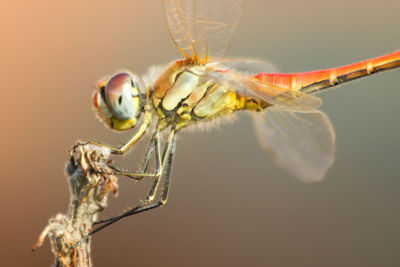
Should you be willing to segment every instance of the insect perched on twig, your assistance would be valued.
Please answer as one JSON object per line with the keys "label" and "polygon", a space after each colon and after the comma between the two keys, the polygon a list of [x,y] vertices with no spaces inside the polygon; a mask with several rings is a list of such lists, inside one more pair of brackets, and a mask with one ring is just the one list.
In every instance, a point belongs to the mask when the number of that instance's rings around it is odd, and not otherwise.
{"label": "insect perched on twig", "polygon": [[[400,66],[400,51],[338,68],[309,72],[284,74],[271,72],[273,68],[269,64],[256,60],[224,58],[230,41],[238,23],[242,0],[163,0],[164,8],[168,23],[171,37],[184,58],[170,64],[166,67],[152,67],[143,78],[128,72],[121,72],[99,82],[93,100],[97,113],[110,129],[121,131],[137,128],[136,132],[126,143],[119,147],[114,147],[96,142],[91,143],[109,148],[116,154],[123,154],[138,142],[149,128],[152,132],[150,143],[147,148],[144,166],[138,173],[114,170],[113,174],[126,176],[136,179],[150,176],[154,181],[145,201],[139,205],[118,216],[97,222],[103,226],[94,230],[91,234],[125,217],[158,207],[166,203],[167,199],[176,144],[175,136],[182,129],[228,116],[238,111],[249,111],[254,114],[254,120],[258,137],[263,148],[271,152],[278,164],[303,181],[309,182],[321,180],[334,161],[335,147],[335,134],[330,121],[326,115],[317,108],[323,103],[314,93],[346,82]],[[163,176],[165,175],[160,201],[154,200]],[[155,172],[148,171],[149,160],[155,152]],[[170,132],[162,151],[160,136],[161,132]],[[149,127],[154,122],[155,126]]]}

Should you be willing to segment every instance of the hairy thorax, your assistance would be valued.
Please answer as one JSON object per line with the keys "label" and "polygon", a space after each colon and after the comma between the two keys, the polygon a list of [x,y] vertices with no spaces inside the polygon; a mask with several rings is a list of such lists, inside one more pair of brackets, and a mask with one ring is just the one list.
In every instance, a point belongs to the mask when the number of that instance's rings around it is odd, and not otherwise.
{"label": "hairy thorax", "polygon": [[237,110],[254,110],[256,111],[263,110],[268,104],[259,100],[247,97],[239,93],[226,82],[217,81],[208,77],[205,73],[212,71],[220,71],[203,66],[195,66],[186,61],[177,61],[165,71],[155,83],[153,87],[152,99],[152,103],[159,118],[159,127],[164,128],[170,125],[174,124],[177,130],[184,127],[200,122],[209,121],[221,116],[230,114]]}

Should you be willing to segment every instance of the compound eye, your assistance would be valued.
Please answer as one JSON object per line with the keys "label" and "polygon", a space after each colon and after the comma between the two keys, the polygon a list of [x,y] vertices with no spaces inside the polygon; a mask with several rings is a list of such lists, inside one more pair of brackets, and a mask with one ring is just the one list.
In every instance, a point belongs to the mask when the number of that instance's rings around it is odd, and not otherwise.
{"label": "compound eye", "polygon": [[107,84],[105,88],[105,101],[112,114],[117,118],[121,120],[129,120],[135,116],[135,112],[133,100],[132,95],[132,80],[129,73],[119,73],[112,77]]}

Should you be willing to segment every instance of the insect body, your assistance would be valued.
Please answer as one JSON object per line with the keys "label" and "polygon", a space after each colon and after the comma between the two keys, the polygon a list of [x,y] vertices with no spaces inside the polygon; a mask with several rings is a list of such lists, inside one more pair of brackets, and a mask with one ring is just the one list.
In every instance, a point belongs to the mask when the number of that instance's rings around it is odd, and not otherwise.
{"label": "insect body", "polygon": [[247,97],[240,94],[233,88],[229,84],[222,81],[217,81],[203,76],[203,72],[219,72],[216,70],[208,69],[204,71],[202,67],[192,66],[184,61],[179,61],[174,64],[158,79],[154,85],[154,90],[152,96],[152,102],[160,121],[160,127],[163,128],[174,124],[176,130],[200,122],[212,120],[217,117],[230,114],[235,111],[244,109],[253,110],[261,110],[268,106],[266,102]]}
{"label": "insect body", "polygon": [[[181,129],[229,115],[236,111],[246,110],[253,112],[257,134],[262,147],[272,152],[276,162],[301,180],[308,182],[321,180],[333,162],[335,150],[335,136],[333,128],[327,116],[318,109],[322,101],[311,93],[378,72],[400,67],[400,51],[342,67],[312,72],[286,74],[268,73],[271,69],[270,65],[256,60],[236,59],[223,59],[230,39],[237,26],[241,0],[215,1],[217,7],[208,5],[208,1],[192,0],[163,0],[172,39],[185,59],[170,64],[167,68],[149,74],[143,78],[128,72],[119,73],[99,83],[98,90],[93,97],[94,105],[99,115],[110,128],[119,131],[135,128],[140,123],[136,132],[128,142],[117,148],[98,143],[97,144],[111,148],[115,154],[123,154],[139,141],[152,122],[156,122],[142,168],[138,173],[124,172],[116,170],[115,174],[125,175],[134,179],[149,177],[154,180],[151,190],[144,202],[119,216],[98,222],[104,224],[93,233],[124,217],[158,207],[167,201],[168,192],[176,143],[175,136]],[[160,135],[161,131],[170,131],[165,146],[161,149]],[[154,200],[163,175],[165,175],[161,198],[158,202]],[[149,161],[153,151],[155,155],[155,171],[149,171]]]}

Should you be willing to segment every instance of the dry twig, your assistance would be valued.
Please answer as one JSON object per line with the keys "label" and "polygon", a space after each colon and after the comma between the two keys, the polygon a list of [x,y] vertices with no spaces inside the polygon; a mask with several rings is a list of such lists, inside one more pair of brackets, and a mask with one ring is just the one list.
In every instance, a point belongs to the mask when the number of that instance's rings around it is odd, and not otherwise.
{"label": "dry twig", "polygon": [[108,149],[91,145],[76,145],[70,152],[70,159],[65,169],[69,184],[71,194],[69,208],[67,214],[58,214],[49,220],[49,224],[40,235],[37,242],[32,248],[33,252],[41,246],[46,236],[49,237],[52,251],[55,256],[55,267],[88,267],[92,266],[90,245],[90,237],[75,248],[71,248],[78,242],[86,238],[98,216],[98,213],[105,208],[107,200],[107,195],[110,191],[117,195],[117,178],[112,175],[108,175],[103,173],[112,173],[112,169],[107,165],[112,162],[108,159],[111,153]]}

